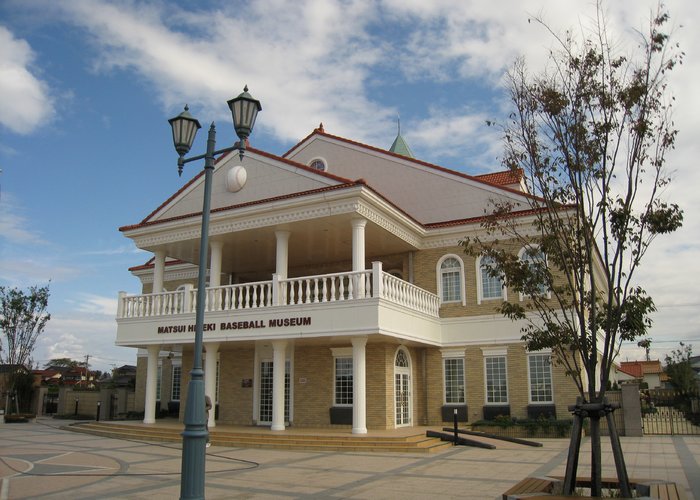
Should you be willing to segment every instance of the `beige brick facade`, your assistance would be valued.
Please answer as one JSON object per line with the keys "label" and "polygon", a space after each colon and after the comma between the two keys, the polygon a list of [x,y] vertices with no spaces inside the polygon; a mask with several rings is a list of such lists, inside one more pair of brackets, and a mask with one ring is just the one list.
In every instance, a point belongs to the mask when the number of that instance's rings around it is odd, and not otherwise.
{"label": "beige brick facade", "polygon": [[[292,348],[292,407],[291,426],[332,428],[330,413],[334,394],[334,361],[330,345],[296,343]],[[452,319],[463,317],[500,317],[496,310],[501,300],[478,301],[476,259],[466,254],[460,245],[401,254],[395,254],[373,259],[382,261],[383,267],[407,279],[412,273],[414,285],[434,293],[438,291],[438,262],[446,255],[455,255],[463,262],[465,303],[447,303],[440,306],[440,317]],[[503,344],[475,344],[471,342],[460,347],[450,346],[450,356],[463,351],[468,423],[484,419],[485,386],[484,349],[505,349],[507,360],[508,403],[511,417],[527,418],[529,399],[528,359],[523,342]],[[232,344],[221,346],[219,353],[220,369],[220,383],[218,405],[218,423],[228,425],[256,425],[254,408],[256,388],[255,346],[241,347]],[[411,407],[412,425],[430,425],[439,426],[452,423],[442,419],[445,400],[443,356],[440,347],[416,345],[407,346],[411,364]],[[396,421],[394,363],[399,343],[378,341],[371,336],[366,348],[366,424],[369,429],[393,429]],[[558,418],[568,418],[566,407],[574,402],[577,394],[574,385],[561,366],[555,365],[553,369],[554,402]],[[161,408],[168,409],[172,384],[172,361],[164,356],[160,361],[162,368],[162,389]],[[136,410],[144,411],[146,359],[142,357],[137,360]],[[182,360],[180,419],[184,416],[188,380],[192,362],[191,351],[185,350]],[[349,261],[321,266],[311,265],[294,268],[294,273],[303,275],[333,272],[348,267]],[[172,290],[192,280],[166,282],[166,288]],[[510,291],[509,300],[519,300]],[[150,285],[146,284],[143,292],[150,292]],[[333,343],[334,347],[351,347]],[[350,425],[338,425],[339,429]],[[480,331],[473,334],[478,338]]]}

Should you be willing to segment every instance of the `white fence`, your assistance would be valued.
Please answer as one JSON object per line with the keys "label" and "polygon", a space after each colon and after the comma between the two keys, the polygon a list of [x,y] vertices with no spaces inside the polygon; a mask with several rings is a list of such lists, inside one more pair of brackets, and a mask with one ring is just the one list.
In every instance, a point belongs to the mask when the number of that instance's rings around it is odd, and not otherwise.
{"label": "white fence", "polygon": [[[439,316],[439,299],[436,295],[382,271],[381,263],[374,263],[372,270],[357,271],[283,279],[275,274],[272,280],[206,288],[205,312],[228,311],[283,306],[340,302],[379,298],[435,317]],[[195,312],[197,303],[196,290],[190,285],[186,285],[178,291],[129,296],[120,292],[117,318],[146,318],[154,316],[168,316]]]}

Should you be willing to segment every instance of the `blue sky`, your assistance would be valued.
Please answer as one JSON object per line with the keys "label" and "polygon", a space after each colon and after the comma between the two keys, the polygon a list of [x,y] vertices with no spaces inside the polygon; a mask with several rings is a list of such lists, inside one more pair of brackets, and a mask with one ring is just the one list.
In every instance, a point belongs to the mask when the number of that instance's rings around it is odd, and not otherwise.
{"label": "blue sky", "polygon": [[[114,347],[117,291],[140,292],[140,283],[126,269],[144,262],[151,256],[138,250],[117,229],[139,221],[196,173],[191,164],[179,179],[167,119],[180,112],[185,102],[203,124],[216,120],[220,144],[235,140],[226,103],[247,85],[263,106],[251,142],[257,147],[280,155],[323,121],[327,132],[388,149],[396,135],[396,118],[400,113],[403,132],[417,158],[473,174],[500,169],[501,142],[496,130],[485,127],[485,119],[502,119],[510,108],[501,84],[504,71],[522,54],[534,71],[543,66],[552,40],[542,27],[527,20],[538,14],[557,30],[586,26],[595,12],[593,1],[557,0],[507,0],[487,3],[470,0],[285,0],[176,2],[124,0],[2,0],[0,10],[0,285],[24,287],[51,282],[50,321],[33,357],[41,365],[53,357],[89,358],[96,369],[135,362],[135,350]],[[664,195],[685,208],[685,228],[670,237],[657,240],[639,280],[660,307],[654,318],[652,354],[661,358],[681,340],[696,341],[696,353],[700,353],[700,296],[694,286],[699,273],[700,199],[695,192],[700,183],[698,136],[700,129],[696,87],[700,72],[700,9],[694,0],[666,1],[676,28],[674,36],[688,55],[670,81],[677,103],[674,119],[681,133],[669,163],[676,181]],[[655,2],[620,0],[605,4],[611,30],[626,48],[635,47],[635,29],[643,31]],[[641,359],[642,350],[628,345],[622,358]],[[203,150],[202,133],[194,150]]]}

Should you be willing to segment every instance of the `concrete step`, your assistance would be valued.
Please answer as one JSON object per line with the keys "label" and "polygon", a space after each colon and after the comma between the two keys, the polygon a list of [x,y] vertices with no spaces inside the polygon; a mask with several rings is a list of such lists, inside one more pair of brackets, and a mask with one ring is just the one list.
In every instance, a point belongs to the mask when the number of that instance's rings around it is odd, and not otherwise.
{"label": "concrete step", "polygon": [[[434,453],[448,449],[451,445],[434,438],[428,438],[423,433],[404,436],[365,436],[347,435],[291,433],[287,434],[266,432],[239,432],[222,429],[213,429],[210,434],[211,443],[217,446],[278,449],[316,451],[354,451]],[[180,442],[183,428],[175,426],[167,426],[123,424],[108,422],[89,422],[70,425],[69,430],[105,437],[162,442]]]}

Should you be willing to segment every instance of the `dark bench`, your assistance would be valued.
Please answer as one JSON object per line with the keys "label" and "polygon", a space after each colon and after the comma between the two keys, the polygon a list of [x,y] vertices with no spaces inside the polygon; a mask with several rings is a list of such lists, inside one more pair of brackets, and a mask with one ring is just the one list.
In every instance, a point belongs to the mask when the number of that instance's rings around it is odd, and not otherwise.
{"label": "dark bench", "polygon": [[561,487],[562,481],[549,477],[528,477],[515,484],[502,495],[503,500],[517,500],[536,497],[537,492],[550,498],[551,493],[555,490],[555,486],[557,486],[557,492],[561,492]]}
{"label": "dark bench", "polygon": [[687,497],[683,488],[679,486],[675,483],[663,481],[649,481],[647,482],[641,482],[636,484],[636,490],[638,494],[652,498],[663,500],[687,500]]}
{"label": "dark bench", "polygon": [[[559,477],[528,477],[515,484],[502,495],[503,500],[550,500],[572,498],[566,496],[562,496],[563,478]],[[664,500],[688,500],[683,488],[674,483],[661,480],[655,480],[647,481],[630,479],[630,486],[641,498]],[[602,488],[617,488],[619,484],[616,478],[602,478]],[[577,477],[577,487],[590,487],[591,481],[589,477]]]}

